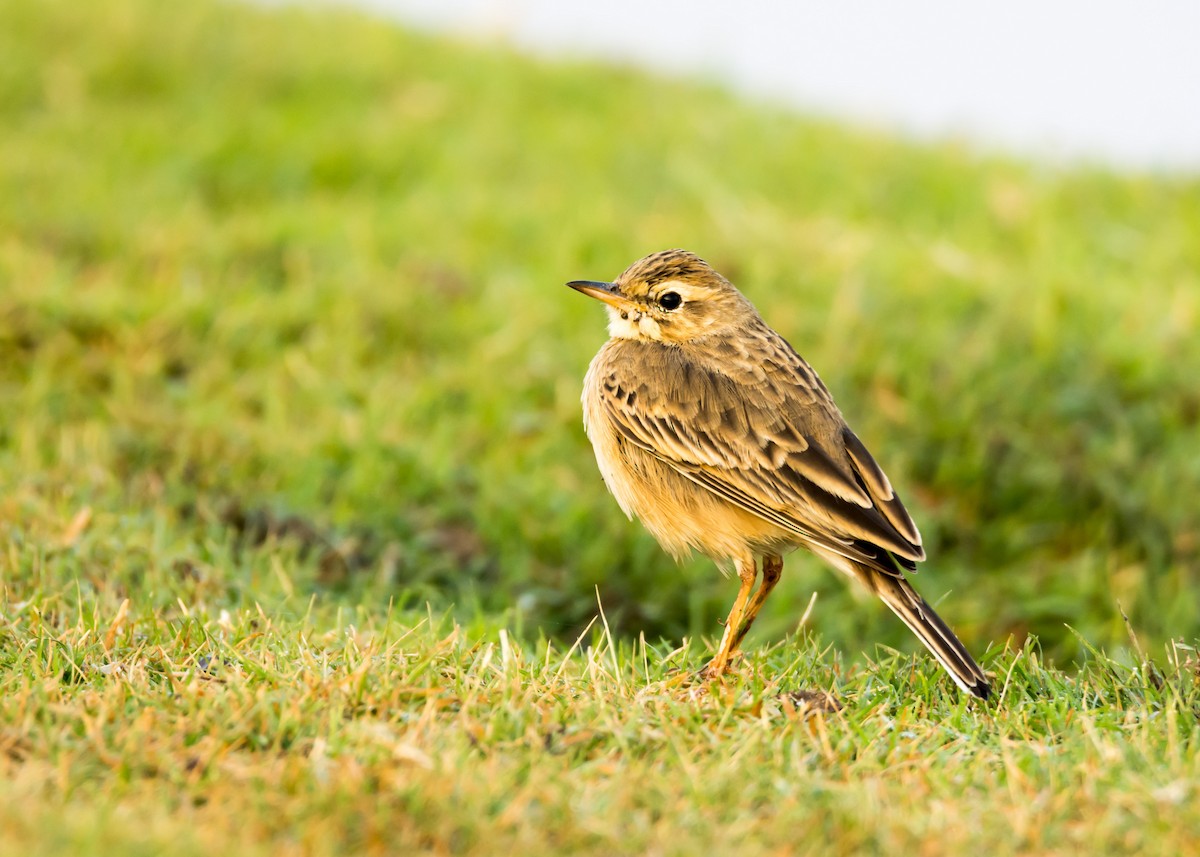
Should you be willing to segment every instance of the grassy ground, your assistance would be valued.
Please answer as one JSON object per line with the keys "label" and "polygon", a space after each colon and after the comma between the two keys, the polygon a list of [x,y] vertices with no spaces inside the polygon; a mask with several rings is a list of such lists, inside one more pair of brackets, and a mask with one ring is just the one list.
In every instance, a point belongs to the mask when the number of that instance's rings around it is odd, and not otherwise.
{"label": "grassy ground", "polygon": [[[135,1],[0,0],[0,594],[0,839],[23,853],[320,853],[370,851],[650,853],[836,851],[1198,851],[1200,578],[1200,393],[1200,180],[1048,169],[846,130],[700,87],[592,65],[535,64],[494,48],[445,43],[352,15]],[[914,649],[899,623],[799,556],[758,624],[740,677],[708,696],[678,680],[705,657],[733,589],[702,560],[677,569],[603,491],[579,424],[578,392],[585,365],[604,337],[600,309],[561,287],[566,279],[611,277],[636,256],[687,245],[728,273],[818,369],[919,518],[932,561],[918,583],[997,676],[1002,701],[986,708],[959,701],[928,659]],[[806,712],[795,692],[834,689],[841,712]]]}

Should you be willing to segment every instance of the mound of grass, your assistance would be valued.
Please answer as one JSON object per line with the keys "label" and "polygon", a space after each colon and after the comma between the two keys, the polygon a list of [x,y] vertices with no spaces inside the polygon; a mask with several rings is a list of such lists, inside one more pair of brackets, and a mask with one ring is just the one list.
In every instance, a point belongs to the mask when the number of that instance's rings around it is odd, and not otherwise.
{"label": "mound of grass", "polygon": [[[1200,560],[1200,393],[1200,180],[1041,167],[841,128],[708,88],[598,65],[534,62],[499,48],[432,39],[353,13],[196,2],[17,0],[0,4],[0,671],[0,836],[24,851],[256,852],[408,849],[695,853],[697,842],[760,851],[791,847],[953,850],[980,843],[1182,850],[1195,838],[1196,722],[1195,658]],[[810,560],[797,556],[756,627],[742,678],[713,697],[690,698],[670,670],[700,663],[733,592],[704,559],[677,568],[604,492],[578,419],[582,372],[605,336],[600,309],[562,287],[566,279],[611,277],[637,256],[672,245],[694,249],[730,276],[821,373],[918,518],[932,560],[918,583],[958,630],[1008,690],[996,710],[957,703],[931,663],[873,646],[915,647],[894,618]],[[813,686],[838,691],[842,713],[798,713],[792,693]],[[820,635],[753,651],[793,630],[815,588],[810,627]],[[609,631],[566,653],[596,614],[598,593]],[[1118,603],[1159,668],[1132,646]],[[1047,668],[1043,661],[1088,664],[1078,675]]]}

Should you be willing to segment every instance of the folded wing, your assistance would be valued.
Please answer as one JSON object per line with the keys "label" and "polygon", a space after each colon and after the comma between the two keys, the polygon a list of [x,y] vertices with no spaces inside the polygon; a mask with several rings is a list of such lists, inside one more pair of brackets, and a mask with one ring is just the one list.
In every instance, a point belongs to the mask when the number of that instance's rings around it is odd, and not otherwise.
{"label": "folded wing", "polygon": [[777,340],[784,350],[775,361],[753,363],[740,372],[737,361],[722,367],[699,367],[671,349],[650,348],[643,359],[626,364],[643,366],[643,377],[632,377],[618,368],[601,380],[604,405],[614,426],[625,440],[652,454],[695,483],[805,541],[894,576],[924,559],[919,532],[881,468],[845,423],[819,379],[782,339]]}

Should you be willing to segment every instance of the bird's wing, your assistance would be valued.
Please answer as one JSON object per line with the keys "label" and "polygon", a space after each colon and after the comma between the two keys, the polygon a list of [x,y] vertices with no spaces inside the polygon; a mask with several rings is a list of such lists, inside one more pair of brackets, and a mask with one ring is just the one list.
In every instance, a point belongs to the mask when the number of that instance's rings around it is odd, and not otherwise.
{"label": "bird's wing", "polygon": [[[859,439],[850,431],[816,374],[776,333],[764,361],[760,347],[754,360],[730,353],[718,369],[700,362],[680,349],[644,344],[643,359],[609,363],[610,372],[599,380],[603,405],[621,437],[662,460],[687,478],[740,507],[808,541],[890,574],[902,573],[890,553],[907,569],[924,558],[919,532],[886,477]],[[630,369],[639,366],[638,377]]]}

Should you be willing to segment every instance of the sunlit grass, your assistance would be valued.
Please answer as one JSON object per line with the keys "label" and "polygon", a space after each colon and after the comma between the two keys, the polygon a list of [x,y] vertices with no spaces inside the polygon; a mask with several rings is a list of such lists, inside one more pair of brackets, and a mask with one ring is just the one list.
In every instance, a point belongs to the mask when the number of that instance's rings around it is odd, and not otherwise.
{"label": "sunlit grass", "polygon": [[[274,618],[258,608],[209,615],[180,602],[174,611],[146,610],[126,601],[110,615],[56,615],[47,602],[4,603],[6,646],[2,685],[0,831],[24,853],[120,848],[202,853],[234,843],[239,853],[367,851],[493,853],[519,848],[587,853],[814,852],[890,851],[952,852],[984,841],[994,851],[1122,847],[1188,854],[1198,823],[1189,806],[1197,778],[1195,650],[1174,646],[1161,673],[1096,657],[1077,678],[1044,668],[1036,648],[991,652],[1001,701],[992,708],[961,699],[928,661],[885,653],[869,666],[840,671],[837,657],[801,638],[758,652],[724,685],[699,685],[685,669],[687,648],[614,640],[601,620],[571,646],[520,642],[501,625],[458,626],[444,616],[359,609]],[[814,709],[796,697],[797,689],[827,689],[843,703],[837,712]]]}

